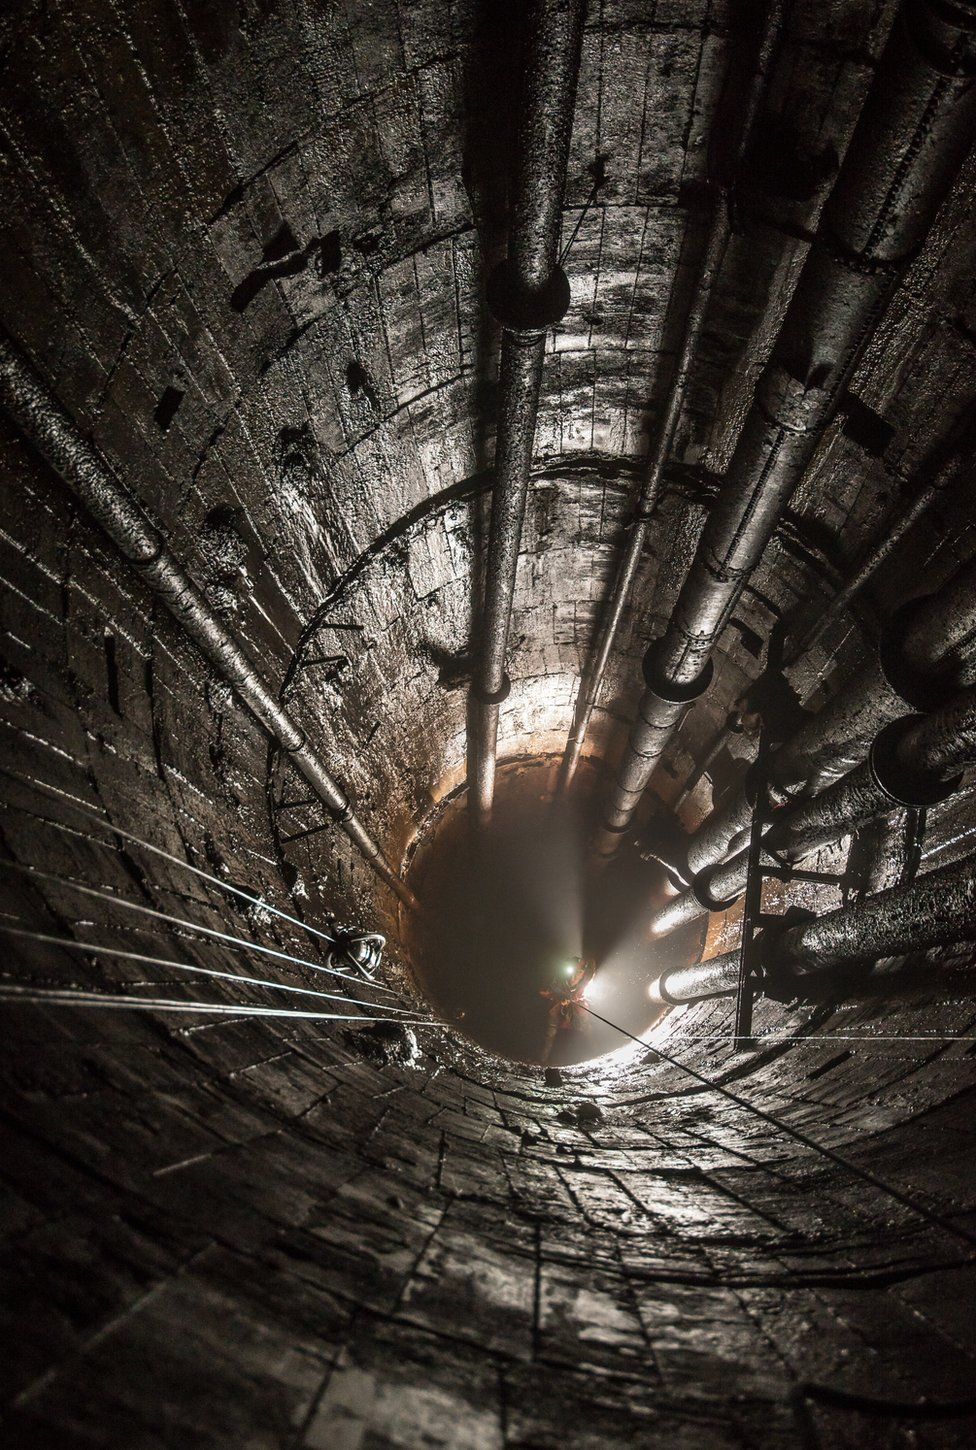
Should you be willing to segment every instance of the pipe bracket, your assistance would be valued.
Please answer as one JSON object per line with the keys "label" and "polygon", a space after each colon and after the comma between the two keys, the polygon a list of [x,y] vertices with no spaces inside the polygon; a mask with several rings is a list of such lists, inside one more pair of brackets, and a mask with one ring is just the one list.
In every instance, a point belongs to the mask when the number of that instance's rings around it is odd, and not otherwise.
{"label": "pipe bracket", "polygon": [[714,671],[713,661],[709,659],[702,670],[691,682],[684,684],[668,679],[657,666],[657,654],[661,641],[653,640],[646,651],[643,660],[642,669],[644,681],[648,689],[659,698],[667,703],[680,704],[692,703],[705,693],[710,686]]}
{"label": "pipe bracket", "polygon": [[509,259],[504,259],[494,267],[487,280],[486,297],[491,314],[507,330],[514,332],[540,333],[559,322],[568,310],[570,299],[570,286],[568,278],[561,266],[555,265],[546,284],[541,289],[529,291],[520,286]]}
{"label": "pipe bracket", "polygon": [[501,705],[508,697],[511,691],[511,681],[506,672],[503,678],[503,682],[499,690],[492,692],[484,690],[475,680],[471,685],[471,694],[479,703],[489,706]]}
{"label": "pipe bracket", "polygon": [[763,976],[763,989],[765,996],[786,1005],[796,1000],[800,991],[800,979],[788,956],[781,955],[781,944],[785,936],[792,930],[816,919],[816,913],[805,908],[793,906],[773,922],[767,921],[758,937],[758,964]]}
{"label": "pipe bracket", "polygon": [[899,757],[899,746],[904,736],[925,717],[920,715],[908,715],[892,722],[879,732],[869,749],[868,764],[874,783],[895,805],[911,808],[926,808],[940,803],[956,792],[962,780],[962,775],[958,774],[948,780],[941,780],[922,771],[914,771]]}

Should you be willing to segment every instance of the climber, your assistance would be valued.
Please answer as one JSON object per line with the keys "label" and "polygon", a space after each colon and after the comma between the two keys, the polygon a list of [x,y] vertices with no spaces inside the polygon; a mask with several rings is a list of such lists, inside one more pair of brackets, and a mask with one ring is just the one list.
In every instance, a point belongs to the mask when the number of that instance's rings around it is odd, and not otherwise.
{"label": "climber", "polygon": [[561,968],[560,977],[555,985],[540,992],[540,996],[549,1001],[548,1018],[544,1047],[541,1062],[548,1063],[559,1031],[569,1031],[578,1025],[582,1016],[585,992],[595,973],[595,962],[577,956]]}

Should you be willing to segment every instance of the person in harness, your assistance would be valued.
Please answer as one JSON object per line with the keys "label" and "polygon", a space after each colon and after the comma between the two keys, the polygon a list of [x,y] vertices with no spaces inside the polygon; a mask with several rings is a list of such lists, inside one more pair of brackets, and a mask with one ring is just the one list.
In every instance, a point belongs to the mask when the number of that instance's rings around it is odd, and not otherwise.
{"label": "person in harness", "polygon": [[560,978],[554,986],[541,991],[539,995],[550,1003],[544,1047],[541,1060],[544,1065],[549,1062],[559,1032],[572,1030],[582,1022],[584,1010],[585,992],[595,973],[595,962],[577,956],[562,967]]}

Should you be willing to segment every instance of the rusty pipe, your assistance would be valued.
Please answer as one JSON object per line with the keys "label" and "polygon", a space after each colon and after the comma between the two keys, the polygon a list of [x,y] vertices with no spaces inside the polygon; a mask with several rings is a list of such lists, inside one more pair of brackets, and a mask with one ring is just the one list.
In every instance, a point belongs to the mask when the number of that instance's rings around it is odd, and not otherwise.
{"label": "rusty pipe", "polygon": [[827,630],[848,610],[855,599],[892,555],[900,543],[940,497],[952,487],[966,467],[971,467],[974,425],[967,420],[961,447],[951,449],[950,456],[939,464],[928,464],[932,470],[929,480],[916,493],[911,501],[887,527],[886,533],[861,559],[850,578],[806,628],[798,631],[787,660],[788,666],[796,663]]}
{"label": "rusty pipe", "polygon": [[895,887],[848,908],[844,908],[787,929],[775,941],[774,959],[780,969],[800,978],[846,963],[862,963],[976,937],[976,856],[918,876],[909,887]]}
{"label": "rusty pipe", "polygon": [[[884,957],[901,955],[976,938],[976,856],[919,876],[910,886],[891,888],[855,905],[788,927],[762,930],[760,950],[767,993],[782,1001],[802,994],[806,984],[840,966],[870,963]],[[671,1006],[736,995],[740,954],[737,949],[701,963],[663,973],[649,991],[653,999]]]}
{"label": "rusty pipe", "polygon": [[[841,776],[863,757],[873,736],[910,707],[915,710],[934,709],[962,688],[976,683],[976,557],[964,564],[934,592],[909,602],[895,613],[885,627],[874,659],[851,675],[836,695],[769,759],[770,792],[775,800],[783,801],[803,789],[812,778],[824,785]],[[710,814],[688,842],[688,862],[690,873],[696,875],[723,858],[732,840],[747,826],[751,816],[755,782],[748,772],[728,801]]]}
{"label": "rusty pipe", "polygon": [[763,36],[745,106],[739,122],[737,144],[727,175],[715,185],[709,224],[695,294],[686,317],[665,410],[646,460],[623,553],[619,560],[590,659],[580,681],[573,717],[556,790],[566,790],[575,776],[593,711],[599,698],[607,666],[638,571],[652,515],[658,501],[663,476],[682,413],[692,365],[716,280],[722,267],[731,235],[731,194],[737,172],[748,149],[782,27],[783,0],[770,0],[766,12]]}

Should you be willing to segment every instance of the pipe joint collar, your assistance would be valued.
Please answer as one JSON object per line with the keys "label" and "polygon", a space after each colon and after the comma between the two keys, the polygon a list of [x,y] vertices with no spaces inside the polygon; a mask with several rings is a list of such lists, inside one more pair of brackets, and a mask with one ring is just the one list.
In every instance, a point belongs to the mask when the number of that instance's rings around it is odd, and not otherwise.
{"label": "pipe joint collar", "polygon": [[782,364],[772,363],[766,370],[757,390],[756,401],[763,414],[775,426],[797,434],[807,433],[821,425],[831,406],[832,395],[824,389],[809,385],[796,377]]}
{"label": "pipe joint collar", "polygon": [[923,671],[912,665],[905,656],[903,642],[913,616],[922,605],[929,603],[931,595],[908,601],[897,609],[882,630],[878,646],[878,662],[885,681],[896,695],[915,711],[927,714],[945,704],[955,692],[951,680],[940,677],[939,673]]}
{"label": "pipe joint collar", "polygon": [[484,690],[476,681],[472,681],[471,692],[473,696],[479,703],[489,706],[497,706],[502,704],[508,697],[511,691],[511,681],[506,672],[500,689],[493,692]]}
{"label": "pipe joint collar", "polygon": [[899,756],[899,746],[904,738],[925,716],[913,714],[897,719],[881,730],[871,745],[868,757],[868,765],[875,784],[895,805],[911,808],[923,808],[935,805],[949,798],[958,789],[963,777],[959,773],[946,782],[923,771],[911,770]]}
{"label": "pipe joint collar", "polygon": [[784,938],[792,931],[816,919],[816,913],[807,909],[793,906],[789,908],[778,921],[767,923],[759,933],[757,957],[763,980],[763,990],[766,996],[782,1003],[790,1003],[797,998],[799,991],[799,978],[788,950],[783,949]]}
{"label": "pipe joint collar", "polygon": [[568,278],[561,266],[555,264],[548,280],[542,288],[529,290],[520,285],[510,261],[506,258],[492,270],[487,282],[486,293],[489,309],[498,322],[507,330],[518,333],[542,333],[562,319],[569,307],[570,287]]}
{"label": "pipe joint collar", "polygon": [[674,704],[685,704],[693,702],[706,692],[711,683],[714,671],[713,662],[710,658],[694,680],[685,684],[671,680],[659,669],[658,658],[661,643],[660,639],[652,641],[645,653],[642,665],[643,678],[647,688],[663,701]]}

